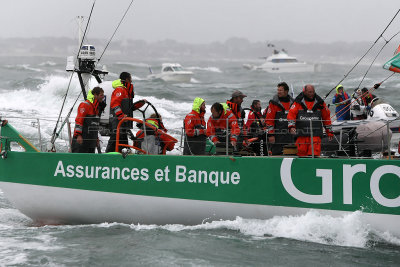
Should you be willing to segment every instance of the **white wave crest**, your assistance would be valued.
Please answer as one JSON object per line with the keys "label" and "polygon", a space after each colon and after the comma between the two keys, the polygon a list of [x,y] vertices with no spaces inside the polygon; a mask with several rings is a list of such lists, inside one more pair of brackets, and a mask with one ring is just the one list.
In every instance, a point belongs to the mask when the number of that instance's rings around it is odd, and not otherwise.
{"label": "white wave crest", "polygon": [[18,65],[7,65],[3,66],[9,69],[22,70],[28,70],[37,72],[41,72],[43,71],[42,69],[30,67],[30,65],[28,64],[22,64]]}
{"label": "white wave crest", "polygon": [[192,70],[209,71],[209,72],[222,73],[222,71],[217,67],[205,67],[191,66],[193,67],[188,67],[185,69]]}
{"label": "white wave crest", "polygon": [[42,66],[54,66],[58,63],[56,63],[52,61],[47,61],[43,62],[37,65]]}
{"label": "white wave crest", "polygon": [[194,78],[191,78],[191,81],[189,82],[194,83],[202,83],[200,81]]}
{"label": "white wave crest", "polygon": [[144,67],[148,68],[149,66],[149,64],[145,63],[140,63],[124,62],[117,62],[113,64],[121,65],[125,65],[137,67]]}
{"label": "white wave crest", "polygon": [[329,215],[323,215],[316,211],[312,210],[303,215],[297,216],[277,216],[267,220],[249,219],[245,219],[238,217],[234,220],[228,220],[214,221],[192,226],[188,226],[176,224],[160,226],[156,225],[130,225],[131,228],[138,231],[143,230],[164,229],[172,232],[189,230],[203,230],[226,229],[238,231],[246,235],[252,236],[256,238],[279,237],[294,239],[302,241],[331,245],[350,247],[367,247],[371,239],[371,235],[375,235],[382,241],[396,245],[400,245],[400,239],[388,233],[380,233],[369,228],[368,225],[362,222],[362,212],[358,211],[338,217],[333,217]]}

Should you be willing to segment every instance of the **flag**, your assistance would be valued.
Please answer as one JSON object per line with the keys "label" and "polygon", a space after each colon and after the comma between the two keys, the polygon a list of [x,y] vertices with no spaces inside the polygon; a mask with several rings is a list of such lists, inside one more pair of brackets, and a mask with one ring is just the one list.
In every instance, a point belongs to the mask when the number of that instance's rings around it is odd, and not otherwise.
{"label": "flag", "polygon": [[394,72],[400,73],[400,44],[399,46],[395,52],[395,55],[388,61],[383,65],[383,68]]}

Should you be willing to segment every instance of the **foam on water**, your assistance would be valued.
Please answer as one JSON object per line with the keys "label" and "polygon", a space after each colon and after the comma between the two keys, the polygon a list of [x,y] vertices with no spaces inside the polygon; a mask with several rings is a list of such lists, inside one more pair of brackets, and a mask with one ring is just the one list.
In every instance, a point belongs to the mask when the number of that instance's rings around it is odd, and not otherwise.
{"label": "foam on water", "polygon": [[240,84],[235,84],[219,83],[215,83],[209,86],[212,88],[219,89],[228,89],[230,90],[235,89],[240,89],[244,87]]}
{"label": "foam on water", "polygon": [[[14,109],[19,107],[25,110],[34,110],[40,113],[49,115],[50,114],[54,114],[54,111],[59,110],[62,102],[62,96],[66,92],[69,80],[69,77],[63,76],[49,76],[45,78],[45,82],[36,89],[24,88],[6,92],[0,94],[0,106],[3,108]],[[71,95],[75,94],[75,95],[79,94],[79,83],[78,79],[73,79],[71,84],[70,91]]]}
{"label": "foam on water", "polygon": [[193,83],[202,83],[200,81],[194,78],[191,78],[190,82]]}
{"label": "foam on water", "polygon": [[26,225],[32,222],[32,220],[27,217],[14,208],[1,208],[0,211],[1,216],[0,219],[0,231],[3,230],[18,228],[24,225]]}
{"label": "foam on water", "polygon": [[38,253],[42,254],[47,251],[51,251],[60,250],[62,247],[54,245],[56,238],[51,236],[47,234],[38,234],[34,231],[30,231],[29,229],[19,229],[24,234],[20,237],[16,235],[11,237],[4,236],[1,232],[0,235],[1,235],[0,244],[0,265],[15,265],[26,264],[28,261],[28,256],[34,251]]}
{"label": "foam on water", "polygon": [[16,70],[26,70],[38,72],[42,72],[43,71],[42,69],[30,67],[30,64],[20,64],[18,65],[5,65],[6,68]]}
{"label": "foam on water", "polygon": [[147,68],[150,67],[149,64],[145,63],[141,63],[125,62],[117,62],[113,64],[120,65],[130,66],[139,67],[143,67]]}
{"label": "foam on water", "polygon": [[[36,145],[38,145],[39,139],[35,144],[35,139],[38,135],[37,128],[30,124],[39,117],[42,136],[42,140],[49,140],[55,125],[58,115],[60,111],[70,78],[70,75],[51,75],[43,78],[44,82],[36,88],[24,88],[13,90],[5,90],[0,92],[0,115],[5,117],[30,140]],[[143,97],[137,94],[134,99],[141,99],[145,98],[156,107],[163,118],[164,124],[173,136],[179,140],[184,116],[191,110],[192,102],[183,102],[177,103],[171,100],[151,96]],[[80,93],[79,79],[74,74],[62,115],[64,118]],[[70,119],[73,129],[77,106],[83,100],[81,95],[71,114]],[[89,87],[93,87],[97,85],[96,81],[92,79]],[[65,126],[63,132],[66,140],[67,132],[66,127]],[[65,146],[65,141],[59,140],[61,147]]]}
{"label": "foam on water", "polygon": [[[238,231],[245,235],[251,236],[255,238],[268,238],[273,237],[278,238],[285,238],[330,245],[361,248],[370,246],[374,242],[378,241],[400,246],[400,239],[388,233],[382,233],[369,228],[370,227],[361,221],[362,213],[358,211],[339,217],[333,217],[328,215],[324,215],[312,210],[303,215],[297,216],[277,216],[267,220],[249,219],[245,219],[238,217],[234,220],[225,220],[209,222],[198,225],[190,226],[181,225],[177,224],[160,226],[156,225],[130,225],[131,228],[138,231],[158,229],[162,229],[174,232],[181,231],[225,229]],[[110,225],[103,225],[100,227],[109,227]]]}
{"label": "foam on water", "polygon": [[[41,253],[44,251],[51,251],[60,249],[60,246],[55,245],[56,238],[48,234],[37,230],[39,229],[31,226],[32,220],[27,217],[14,208],[0,208],[0,265],[19,265],[28,263],[28,255],[34,251]],[[1,193],[0,197],[3,203],[4,202],[3,193]]]}
{"label": "foam on water", "polygon": [[54,66],[58,63],[56,63],[52,61],[47,61],[43,62],[37,65],[42,66]]}
{"label": "foam on water", "polygon": [[193,66],[191,67],[187,67],[184,69],[192,70],[209,71],[209,72],[222,73],[221,69],[220,69],[217,67],[203,67]]}
{"label": "foam on water", "polygon": [[136,98],[141,99],[145,98],[157,108],[157,110],[162,117],[165,125],[167,129],[180,129],[183,125],[183,120],[185,115],[191,111],[192,103],[185,102],[177,103],[173,101],[164,98],[150,97],[143,97],[138,94]]}

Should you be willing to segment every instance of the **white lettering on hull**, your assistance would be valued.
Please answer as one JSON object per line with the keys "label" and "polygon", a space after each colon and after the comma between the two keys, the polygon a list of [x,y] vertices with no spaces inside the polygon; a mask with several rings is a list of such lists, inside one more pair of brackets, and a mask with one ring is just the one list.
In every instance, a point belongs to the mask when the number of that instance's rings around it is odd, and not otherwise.
{"label": "white lettering on hull", "polygon": [[[127,180],[138,181],[147,181],[150,177],[148,168],[129,168],[93,166],[69,165],[64,166],[63,162],[60,160],[57,165],[54,175],[55,177],[86,178],[99,179],[97,178],[110,179],[129,181]],[[238,185],[240,181],[240,174],[237,172],[228,172],[216,170],[211,171],[197,170],[192,169],[188,170],[186,166],[180,165],[176,165],[175,180],[176,183],[181,183],[185,182],[194,184],[198,183],[211,184],[217,187],[223,185]],[[156,169],[154,172],[154,180],[158,182],[170,182],[170,175],[169,177],[170,169],[168,165],[163,169]]]}
{"label": "white lettering on hull", "polygon": [[[306,203],[317,204],[332,203],[332,197],[333,193],[332,184],[332,169],[316,169],[316,176],[321,177],[322,179],[322,195],[313,195],[305,193],[299,190],[293,183],[291,172],[292,165],[294,158],[284,158],[282,162],[280,171],[282,184],[287,192],[293,197],[298,200]],[[392,165],[385,165],[377,168],[372,174],[370,178],[370,189],[372,196],[375,200],[377,202],[383,206],[393,208],[400,207],[400,196],[393,199],[390,199],[384,196],[381,191],[379,185],[382,177],[387,174],[393,174],[400,178],[400,167]],[[357,164],[353,166],[344,163],[343,168],[343,204],[347,204],[351,205],[353,201],[352,187],[354,175],[358,173],[366,173],[366,164]]]}
{"label": "white lettering on hull", "polygon": [[394,174],[398,176],[400,179],[400,167],[391,165],[383,165],[385,166],[378,167],[373,173],[371,177],[370,183],[371,193],[375,200],[380,204],[387,207],[399,207],[400,205],[400,196],[394,199],[389,199],[383,196],[380,191],[379,184],[381,179],[383,175],[388,174]]}
{"label": "white lettering on hull", "polygon": [[291,166],[294,158],[284,158],[282,162],[281,169],[281,177],[282,183],[287,192],[292,196],[298,200],[308,203],[318,204],[331,203],[332,201],[332,170],[320,169],[316,169],[316,176],[321,177],[322,179],[322,195],[315,195],[304,193],[297,189],[293,182],[291,174]]}

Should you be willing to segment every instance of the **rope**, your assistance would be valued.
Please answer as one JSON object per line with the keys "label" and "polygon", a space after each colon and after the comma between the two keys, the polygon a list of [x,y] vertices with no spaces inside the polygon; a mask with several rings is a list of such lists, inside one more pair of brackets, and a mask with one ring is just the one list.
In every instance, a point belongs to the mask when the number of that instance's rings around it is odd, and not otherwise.
{"label": "rope", "polygon": [[375,45],[378,41],[381,37],[382,38],[384,33],[388,28],[396,17],[400,11],[400,9],[399,9],[389,23],[382,32],[372,45],[364,54],[356,63],[344,76],[337,84],[337,85],[332,88],[323,98],[325,100],[329,95],[341,82],[345,80],[348,76],[361,61],[369,52]]}

